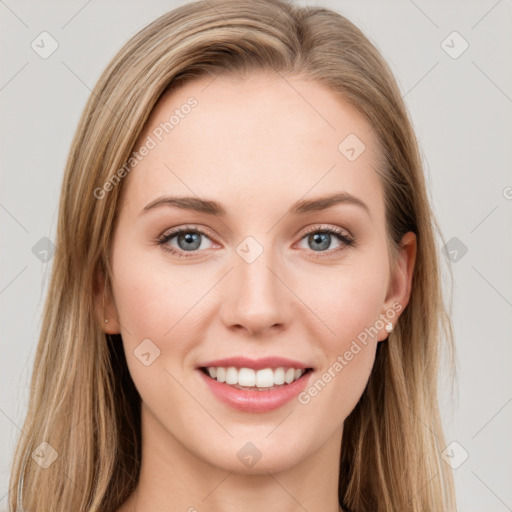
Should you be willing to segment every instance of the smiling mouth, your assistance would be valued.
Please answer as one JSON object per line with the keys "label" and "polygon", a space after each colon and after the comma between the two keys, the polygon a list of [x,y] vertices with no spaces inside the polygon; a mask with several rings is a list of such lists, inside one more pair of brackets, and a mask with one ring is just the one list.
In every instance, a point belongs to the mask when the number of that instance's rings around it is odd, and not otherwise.
{"label": "smiling mouth", "polygon": [[237,389],[249,391],[268,391],[285,387],[300,379],[305,375],[311,372],[312,368],[299,369],[290,367],[267,368],[256,370],[249,368],[237,368],[232,367],[201,367],[200,370],[211,379],[230,386]]}

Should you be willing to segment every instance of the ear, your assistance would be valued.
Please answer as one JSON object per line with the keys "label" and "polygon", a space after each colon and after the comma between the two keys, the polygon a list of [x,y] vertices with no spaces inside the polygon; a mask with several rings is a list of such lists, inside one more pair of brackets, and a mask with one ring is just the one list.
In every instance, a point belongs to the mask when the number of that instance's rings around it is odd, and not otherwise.
{"label": "ear", "polygon": [[120,327],[118,321],[118,313],[109,287],[105,288],[105,274],[99,269],[95,272],[94,281],[94,299],[95,313],[101,329],[108,334],[116,334],[120,333]]}
{"label": "ear", "polygon": [[[402,238],[398,249],[399,253],[394,272],[390,279],[388,290],[381,317],[387,325],[389,320],[395,328],[399,317],[409,302],[412,286],[412,281],[416,258],[417,246],[417,241],[415,233],[411,232],[407,232]],[[379,333],[379,341],[386,339],[389,335],[384,328]]]}

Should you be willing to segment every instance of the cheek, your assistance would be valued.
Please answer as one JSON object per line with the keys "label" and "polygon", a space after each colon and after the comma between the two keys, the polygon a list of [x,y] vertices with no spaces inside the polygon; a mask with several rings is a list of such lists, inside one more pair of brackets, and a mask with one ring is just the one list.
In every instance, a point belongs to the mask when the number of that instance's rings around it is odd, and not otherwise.
{"label": "cheek", "polygon": [[[164,257],[154,257],[159,248],[123,251],[123,241],[120,240],[113,255],[114,281],[114,292],[121,328],[127,335],[127,339],[152,338],[160,342],[173,336],[174,331],[181,326],[182,319],[190,324],[189,314],[195,304],[206,291],[205,286],[199,286],[205,279],[198,277],[199,269],[188,271],[183,266],[170,271]],[[132,247],[141,242],[132,241]],[[130,254],[129,258],[123,255]]]}
{"label": "cheek", "polygon": [[387,278],[386,269],[383,263],[373,262],[373,268],[366,261],[353,265],[341,266],[336,269],[330,268],[322,272],[316,271],[314,277],[302,283],[300,292],[305,302],[316,315],[324,326],[322,338],[322,342],[327,353],[331,354],[346,350],[354,339],[364,340],[366,334],[368,341],[377,340],[375,329],[379,330],[383,327],[378,321],[382,312],[382,305],[385,298]]}
{"label": "cheek", "polygon": [[[189,373],[195,353],[194,349],[205,336],[205,318],[209,317],[208,309],[212,295],[207,295],[219,278],[210,267],[198,265],[177,265],[173,267],[165,257],[157,254],[158,248],[126,251],[131,242],[119,240],[113,254],[114,280],[113,284],[115,300],[128,367],[133,380],[140,394],[150,403],[163,393],[172,395],[172,401],[179,401],[184,398],[177,381],[181,382]],[[158,406],[165,408],[172,405],[163,403]],[[173,403],[174,410],[182,403]],[[133,240],[132,248],[137,244]]]}
{"label": "cheek", "polygon": [[[373,367],[378,339],[377,334],[384,326],[380,316],[387,283],[386,262],[372,262],[373,267],[366,260],[360,264],[343,267],[335,272],[316,273],[314,282],[309,282],[301,289],[305,300],[321,321],[315,323],[316,327],[315,339],[320,342],[322,351],[322,364],[309,385],[298,401],[321,417],[325,424],[338,424],[352,411],[364,390]],[[311,291],[306,295],[306,288]]]}
{"label": "cheek", "polygon": [[[172,417],[176,410],[186,410],[188,402],[178,383],[182,381],[182,369],[188,360],[191,341],[198,337],[194,331],[195,326],[193,306],[204,293],[192,284],[187,286],[187,278],[180,272],[170,272],[163,267],[161,262],[148,257],[147,253],[134,251],[128,252],[122,250],[123,245],[119,243],[113,257],[114,278],[113,283],[116,306],[129,372],[140,395],[150,410],[155,411],[163,417]],[[130,253],[129,259],[123,256]]]}

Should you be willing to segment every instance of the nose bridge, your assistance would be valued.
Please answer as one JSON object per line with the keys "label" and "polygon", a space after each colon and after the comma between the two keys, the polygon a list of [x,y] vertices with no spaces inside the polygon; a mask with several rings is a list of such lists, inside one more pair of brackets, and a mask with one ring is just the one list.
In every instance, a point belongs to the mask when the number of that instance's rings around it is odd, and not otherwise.
{"label": "nose bridge", "polygon": [[284,294],[283,286],[275,274],[279,274],[279,269],[275,268],[279,259],[270,245],[270,237],[262,237],[247,237],[237,246],[233,255],[234,261],[234,272],[232,272],[232,281],[231,296],[227,302],[227,323],[242,326],[254,334],[274,325],[285,323],[286,298]]}

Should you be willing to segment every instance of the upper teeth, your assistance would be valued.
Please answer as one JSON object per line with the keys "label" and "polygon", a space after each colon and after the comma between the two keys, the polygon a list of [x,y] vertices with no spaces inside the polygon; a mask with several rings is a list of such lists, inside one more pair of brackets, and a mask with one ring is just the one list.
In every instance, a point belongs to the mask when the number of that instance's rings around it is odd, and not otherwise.
{"label": "upper teeth", "polygon": [[277,385],[281,385],[285,383],[289,384],[298,379],[307,371],[303,369],[286,368],[280,367],[275,369],[269,368],[262,369],[257,371],[251,368],[221,367],[208,367],[207,370],[210,377],[215,379],[219,382],[224,382],[230,385],[236,385],[250,387],[268,388]]}

